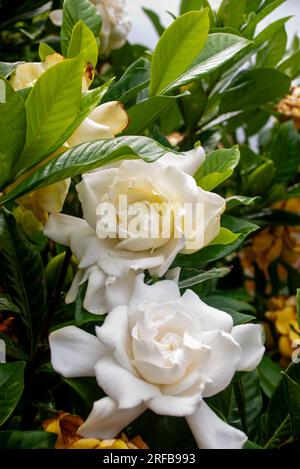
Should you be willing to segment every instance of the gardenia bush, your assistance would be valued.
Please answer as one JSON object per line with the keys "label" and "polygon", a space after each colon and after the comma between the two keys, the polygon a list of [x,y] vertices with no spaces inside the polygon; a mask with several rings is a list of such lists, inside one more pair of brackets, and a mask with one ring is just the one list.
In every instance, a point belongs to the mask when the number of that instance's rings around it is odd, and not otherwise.
{"label": "gardenia bush", "polygon": [[207,0],[182,0],[178,14],[166,30],[156,13],[145,8],[145,22],[150,20],[159,37],[154,51],[127,41],[131,26],[125,0],[71,0],[47,2],[18,2],[16,12],[5,2],[1,4],[0,49],[0,205],[0,448],[122,449],[159,448],[243,449],[294,448],[299,444],[300,381],[299,254],[300,197],[299,174],[300,153],[298,88],[300,51],[298,36],[288,49],[285,23],[290,18],[281,18],[257,33],[258,24],[285,0],[222,1],[218,11],[214,11]]}

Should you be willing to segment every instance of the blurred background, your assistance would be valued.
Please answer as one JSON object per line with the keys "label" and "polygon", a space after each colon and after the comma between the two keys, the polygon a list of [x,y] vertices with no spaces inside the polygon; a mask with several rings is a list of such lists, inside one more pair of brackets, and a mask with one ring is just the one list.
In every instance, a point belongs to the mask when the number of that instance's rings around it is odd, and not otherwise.
{"label": "blurred background", "polygon": [[[144,7],[148,8],[159,14],[162,23],[165,27],[172,22],[172,17],[168,12],[178,15],[179,10],[180,0],[127,0],[128,7],[133,25],[129,38],[131,42],[143,44],[150,48],[154,47],[158,39],[158,37],[149,20],[144,13],[142,9]],[[259,25],[258,32],[268,24],[279,18],[294,15],[287,24],[287,30],[290,40],[296,32],[300,33],[300,0],[288,0],[264,21]],[[210,0],[211,5],[215,10],[220,5],[221,0]]]}

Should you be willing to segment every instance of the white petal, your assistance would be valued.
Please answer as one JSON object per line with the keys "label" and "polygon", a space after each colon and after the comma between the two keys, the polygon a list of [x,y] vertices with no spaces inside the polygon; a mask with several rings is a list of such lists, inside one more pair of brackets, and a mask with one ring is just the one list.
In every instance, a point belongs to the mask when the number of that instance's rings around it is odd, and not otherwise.
{"label": "white petal", "polygon": [[111,168],[109,169],[100,169],[100,170],[82,175],[82,180],[76,187],[82,207],[84,218],[93,229],[96,230],[96,211],[98,206],[101,202],[102,197],[108,192],[110,187],[118,173],[118,168]]}
{"label": "white petal", "polygon": [[113,101],[102,104],[97,107],[90,113],[89,118],[97,123],[104,125],[110,128],[111,131],[114,137],[115,136],[125,130],[128,125],[129,121],[128,116],[126,112],[122,103],[117,101]]}
{"label": "white petal", "polygon": [[105,348],[96,337],[74,326],[69,326],[50,333],[49,341],[51,352],[51,360],[53,368],[59,373],[68,378],[90,376],[95,376],[94,368],[99,359],[105,352]]}
{"label": "white petal", "polygon": [[157,250],[157,254],[163,255],[163,259],[157,267],[149,267],[149,273],[153,276],[162,277],[169,268],[173,262],[177,254],[182,251],[185,245],[185,241],[184,238],[173,238],[164,246]]}
{"label": "white petal", "polygon": [[78,233],[82,232],[85,233],[86,228],[89,228],[85,220],[75,217],[67,215],[61,214],[51,214],[45,226],[44,231],[44,235],[48,237],[54,241],[67,246],[70,246],[71,240],[71,236],[74,232]]}
{"label": "white petal", "polygon": [[262,328],[260,325],[252,324],[243,325],[235,326],[232,330],[232,335],[234,339],[238,342],[241,348],[242,352],[240,360],[237,365],[237,371],[251,371],[257,367],[261,360],[263,356],[265,349],[262,343]]}
{"label": "white petal", "polygon": [[227,313],[207,305],[200,299],[198,295],[191,290],[186,290],[181,299],[187,310],[196,317],[200,319],[203,332],[204,331],[218,330],[222,330],[225,332],[231,332],[233,325],[233,321],[231,316]]}
{"label": "white petal", "polygon": [[80,269],[79,269],[77,273],[75,275],[73,281],[69,290],[65,298],[66,305],[67,304],[73,303],[76,300],[78,292],[79,287],[81,283],[84,273],[84,271]]}
{"label": "white petal", "polygon": [[168,153],[162,157],[158,160],[163,164],[167,166],[168,165],[173,166],[183,171],[187,174],[193,176],[204,162],[206,156],[203,147],[198,146],[194,149],[185,153],[183,153],[177,156],[171,153]]}
{"label": "white petal", "polygon": [[78,434],[86,438],[93,438],[108,439],[115,438],[122,430],[143,413],[147,409],[143,404],[130,409],[119,409],[115,401],[108,397],[104,398],[99,400],[94,403],[93,408],[89,416],[83,425],[78,429]]}
{"label": "white petal", "polygon": [[201,394],[200,393],[190,396],[174,396],[162,395],[156,398],[150,400],[147,404],[148,408],[154,412],[160,415],[164,415],[181,417],[185,417],[194,413],[196,410],[201,400]]}
{"label": "white petal", "polygon": [[187,422],[193,434],[199,448],[206,449],[241,449],[247,440],[247,436],[243,432],[229,425],[220,419],[209,407],[205,402],[202,402],[195,413],[192,415],[187,417]]}
{"label": "white petal", "polygon": [[131,340],[128,323],[128,314],[126,306],[119,306],[112,310],[105,320],[103,325],[100,327],[96,327],[96,334],[100,341],[106,345],[109,349],[113,351],[113,354],[116,360],[122,367],[134,374],[136,374],[131,364],[132,357],[131,344]]}
{"label": "white petal", "polygon": [[211,332],[206,332],[202,333],[202,337],[203,343],[211,347],[211,354],[205,363],[200,367],[200,373],[211,379],[212,383],[207,383],[203,395],[205,397],[210,397],[224,390],[230,383],[235,373],[237,364],[240,361],[241,351],[240,347],[230,334],[220,331],[215,331]]}
{"label": "white petal", "polygon": [[96,266],[92,266],[89,270],[88,277],[88,282],[85,296],[83,304],[84,308],[88,311],[93,314],[100,314],[107,313],[104,295],[105,287],[106,276],[101,269]]}
{"label": "white petal", "polygon": [[152,285],[146,285],[144,282],[144,274],[140,274],[136,277],[135,286],[128,307],[130,319],[130,322],[133,326],[138,318],[138,314],[139,306],[143,303],[147,303],[147,302],[160,304],[161,303],[178,299],[180,298],[180,292],[178,287],[176,283],[170,280],[164,280],[156,283]]}
{"label": "white petal", "polygon": [[60,27],[62,24],[62,9],[56,9],[58,10],[54,10],[49,13],[49,17],[52,23],[56,26]]}
{"label": "white petal", "polygon": [[106,282],[105,295],[105,301],[108,312],[112,311],[115,307],[123,305],[128,305],[133,292],[136,276],[134,271],[130,270],[126,277],[109,277]]}
{"label": "white petal", "polygon": [[112,355],[104,355],[98,362],[95,367],[96,377],[99,385],[105,392],[108,395],[118,403],[119,408],[130,408],[135,407],[143,402],[160,395],[160,388],[148,383],[143,380],[136,377],[118,364]]}

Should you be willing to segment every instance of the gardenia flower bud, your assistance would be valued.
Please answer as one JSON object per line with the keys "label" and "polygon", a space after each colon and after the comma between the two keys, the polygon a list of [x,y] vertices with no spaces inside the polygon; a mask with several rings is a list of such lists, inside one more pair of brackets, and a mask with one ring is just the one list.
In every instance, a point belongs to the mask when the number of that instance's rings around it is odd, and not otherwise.
{"label": "gardenia flower bud", "polygon": [[[55,53],[46,57],[45,62],[29,62],[18,65],[15,71],[10,80],[10,84],[15,91],[26,88],[34,86],[38,78],[46,71],[53,66],[65,60],[63,56],[57,53]],[[90,72],[89,70],[83,75],[82,84],[82,91],[87,91],[92,80],[90,76]]]}
{"label": "gardenia flower bud", "polygon": [[261,326],[252,324],[235,326],[229,314],[208,306],[191,290],[187,290],[182,297],[175,282],[167,280],[148,286],[144,284],[143,275],[139,275],[136,280],[134,291],[128,305],[117,307],[109,313],[102,327],[96,327],[96,337],[72,325],[56,331],[50,335],[51,359],[53,368],[66,378],[95,376],[99,385],[108,396],[94,403],[93,409],[87,420],[78,430],[79,435],[89,438],[113,438],[148,408],[158,414],[172,416],[185,417],[199,448],[213,449],[226,448],[235,449],[242,448],[247,438],[244,433],[221,420],[203,400],[224,390],[229,385],[236,371],[251,371],[259,364],[264,352]]}
{"label": "gardenia flower bud", "polygon": [[[160,277],[164,275],[179,252],[193,253],[207,245],[218,235],[220,228],[220,217],[225,207],[225,200],[217,194],[207,192],[198,187],[193,176],[206,157],[204,151],[200,146],[188,153],[176,156],[168,154],[151,164],[140,160],[126,160],[117,165],[102,168],[82,176],[82,182],[76,186],[82,206],[84,219],[58,214],[51,214],[44,230],[45,235],[55,241],[70,247],[79,261],[80,270],[75,278],[71,292],[66,301],[75,301],[79,283],[88,281],[88,288],[84,306],[92,313],[104,312],[106,289],[103,289],[107,278],[113,279],[115,290],[113,297],[115,305],[122,304],[124,294],[132,283],[131,273],[149,269],[151,275]],[[191,233],[191,238],[180,232],[176,237],[172,226],[173,218],[167,219],[168,230],[162,230],[160,217],[152,218],[156,234],[154,238],[148,230],[148,215],[142,217],[142,224],[146,224],[145,230],[138,234],[131,225],[132,213],[136,206],[144,212],[154,203],[162,202],[168,207],[179,206],[176,226],[178,226],[180,217],[186,203],[195,209],[198,203],[202,209],[202,217],[198,217],[196,210],[187,214],[185,221],[193,226],[201,225]],[[110,226],[105,226],[99,217],[100,209],[108,202],[115,211],[117,223],[121,216],[119,197],[127,196],[128,204],[126,208],[129,222],[127,227],[120,223],[117,228],[120,234],[110,230]]]}

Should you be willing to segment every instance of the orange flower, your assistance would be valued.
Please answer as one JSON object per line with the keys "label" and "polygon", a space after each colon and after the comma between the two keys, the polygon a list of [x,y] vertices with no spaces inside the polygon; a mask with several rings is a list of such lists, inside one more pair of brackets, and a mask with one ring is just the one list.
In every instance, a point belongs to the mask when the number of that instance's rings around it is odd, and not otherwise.
{"label": "orange flower", "polygon": [[266,318],[274,322],[276,330],[279,335],[279,349],[282,357],[286,360],[290,361],[293,350],[292,346],[293,340],[299,340],[300,336],[300,330],[297,318],[296,300],[295,296],[287,297],[280,295],[270,299],[268,303],[269,311],[266,312]]}
{"label": "orange flower", "polygon": [[46,420],[42,424],[45,431],[58,434],[58,436],[55,447],[57,449],[148,449],[148,447],[139,435],[132,440],[130,442],[124,433],[121,438],[117,439],[103,440],[87,438],[81,438],[77,432],[79,428],[84,422],[79,416],[60,411],[55,418]]}

